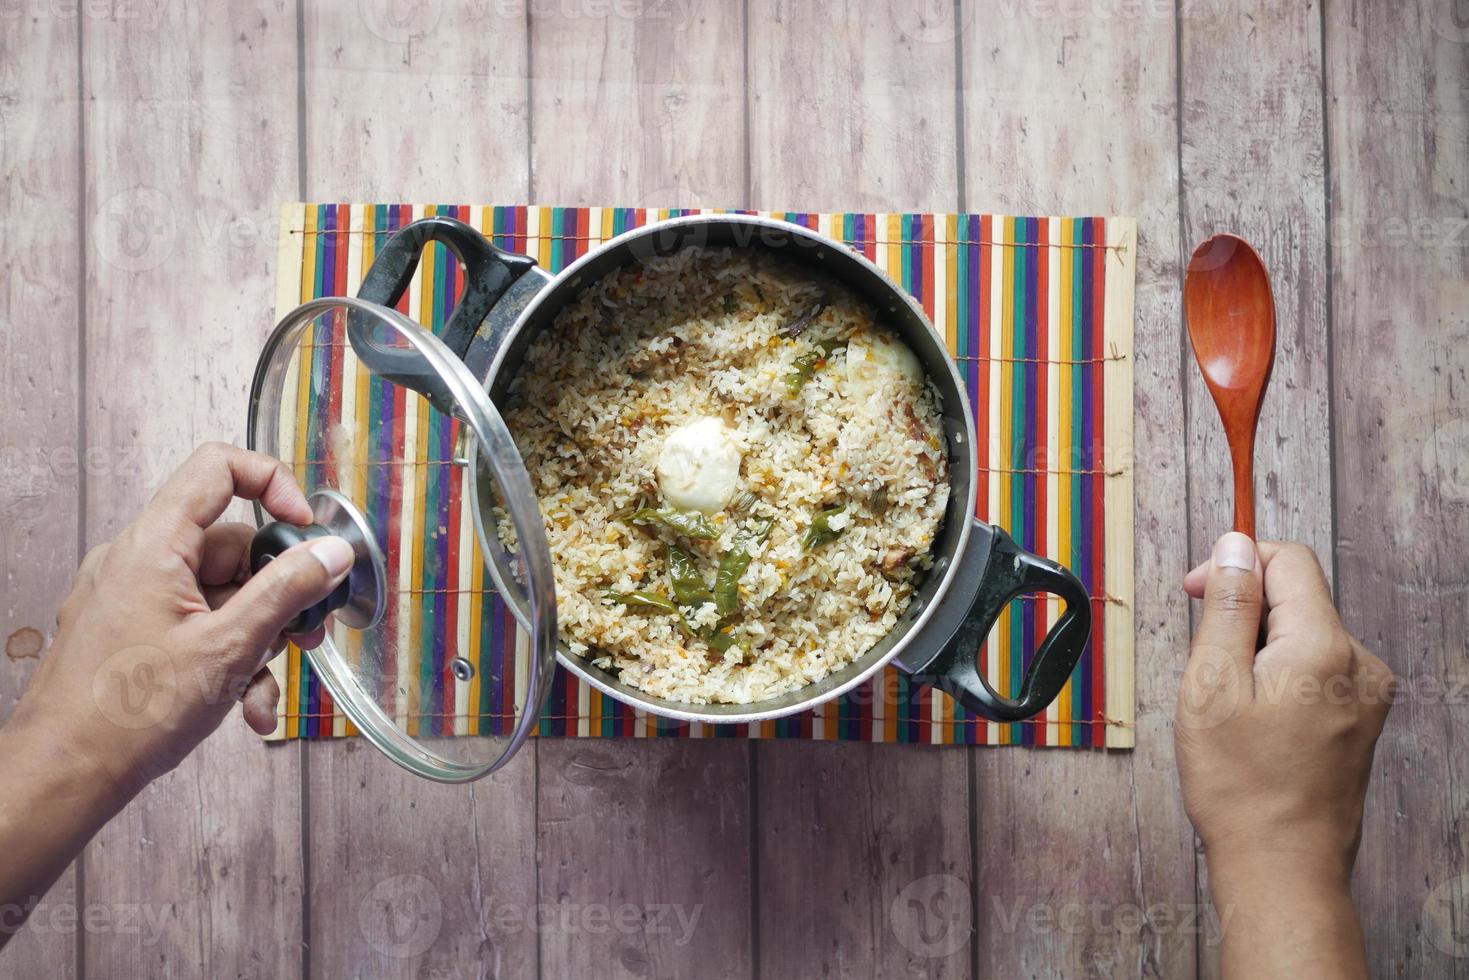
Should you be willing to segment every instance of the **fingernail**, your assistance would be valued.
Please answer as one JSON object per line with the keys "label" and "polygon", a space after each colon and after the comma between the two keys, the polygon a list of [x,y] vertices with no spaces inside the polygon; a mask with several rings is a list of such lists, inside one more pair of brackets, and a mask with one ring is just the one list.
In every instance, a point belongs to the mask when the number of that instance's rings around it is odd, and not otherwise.
{"label": "fingernail", "polygon": [[309,546],[310,552],[321,564],[331,578],[335,579],[344,575],[351,567],[356,556],[350,544],[341,537],[329,536],[315,541]]}
{"label": "fingernail", "polygon": [[1252,539],[1243,533],[1232,531],[1221,536],[1216,542],[1213,553],[1213,561],[1216,566],[1229,567],[1245,570],[1254,570],[1257,563],[1256,546]]}

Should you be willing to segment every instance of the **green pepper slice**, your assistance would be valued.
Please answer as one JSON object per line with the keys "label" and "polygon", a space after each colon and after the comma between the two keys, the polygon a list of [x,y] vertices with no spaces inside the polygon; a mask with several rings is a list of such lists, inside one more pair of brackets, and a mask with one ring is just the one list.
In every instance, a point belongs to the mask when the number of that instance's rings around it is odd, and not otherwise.
{"label": "green pepper slice", "polygon": [[699,573],[692,557],[681,549],[669,547],[669,576],[674,597],[680,605],[698,607],[704,603],[714,601],[714,597]]}
{"label": "green pepper slice", "polygon": [[838,506],[821,510],[815,515],[802,540],[803,550],[810,551],[833,540],[841,534],[843,529],[833,529],[830,525],[830,519],[846,511],[846,503]]}
{"label": "green pepper slice", "polygon": [[717,611],[722,617],[731,615],[738,608],[738,584],[752,560],[749,547],[764,540],[769,534],[773,526],[773,520],[768,518],[756,522],[748,531],[742,531],[734,537],[731,549],[722,556],[716,572],[713,596]]}
{"label": "green pepper slice", "polygon": [[696,511],[682,511],[669,507],[663,508],[643,508],[633,511],[624,518],[628,522],[639,525],[660,525],[692,539],[701,540],[715,540],[718,536],[718,531],[703,514]]}
{"label": "green pepper slice", "polygon": [[794,395],[814,376],[816,368],[836,350],[848,346],[846,341],[830,339],[817,342],[818,349],[799,356],[794,363],[794,370],[785,376],[785,384],[788,393]]}
{"label": "green pepper slice", "polygon": [[663,596],[653,592],[645,591],[637,591],[626,593],[609,591],[604,594],[604,598],[630,608],[655,609],[660,611],[678,613],[678,607],[674,602]]}

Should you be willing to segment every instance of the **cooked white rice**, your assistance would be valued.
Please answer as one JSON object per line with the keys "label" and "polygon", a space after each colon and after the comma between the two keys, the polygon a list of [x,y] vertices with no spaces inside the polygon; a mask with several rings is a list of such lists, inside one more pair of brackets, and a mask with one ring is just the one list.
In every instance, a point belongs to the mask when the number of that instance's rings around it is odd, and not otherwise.
{"label": "cooked white rice", "polygon": [[[786,379],[821,341],[862,341],[885,331],[867,306],[845,290],[782,270],[770,255],[749,250],[691,248],[623,270],[595,285],[532,345],[512,387],[508,421],[535,484],[554,561],[560,634],[569,648],[652,695],[690,703],[758,701],[809,684],[860,656],[892,629],[930,563],[929,552],[947,503],[949,484],[937,394],[928,383],[897,375],[868,395],[847,378],[845,348],[832,351],[793,394]],[[734,503],[710,518],[720,533],[716,541],[689,541],[662,527],[633,526],[625,516],[634,508],[663,506],[655,469],[666,434],[700,416],[721,418],[743,455]],[[642,590],[670,598],[669,546],[691,553],[706,583],[740,531],[767,517],[773,526],[740,580],[738,613],[722,620],[712,603],[674,613],[619,604],[606,595]],[[847,524],[835,539],[806,551],[802,539],[819,510],[847,504],[833,525]],[[702,638],[719,628],[741,640],[722,653]],[[820,310],[792,340],[788,327],[819,305]]]}

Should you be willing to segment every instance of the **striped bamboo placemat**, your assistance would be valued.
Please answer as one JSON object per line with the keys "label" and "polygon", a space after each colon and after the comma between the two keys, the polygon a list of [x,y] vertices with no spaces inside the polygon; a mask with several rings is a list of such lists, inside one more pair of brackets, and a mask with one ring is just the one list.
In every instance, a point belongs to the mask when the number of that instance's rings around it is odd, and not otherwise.
{"label": "striped bamboo placemat", "polygon": [[[976,214],[759,212],[818,230],[865,254],[914,295],[949,346],[965,379],[981,439],[977,515],[1006,528],[1022,546],[1069,565],[1089,588],[1096,616],[1092,640],[1063,694],[1041,717],[1019,724],[993,724],[971,716],[954,702],[892,669],[846,697],[794,717],[752,725],[714,726],[667,721],[624,706],[559,669],[537,733],[568,736],[798,738],[899,742],[1129,747],[1134,744],[1132,357],[1136,223],[1123,217],[1022,217]],[[410,729],[429,734],[497,733],[506,727],[506,692],[455,679],[447,665],[456,657],[497,666],[515,659],[517,628],[485,578],[467,504],[467,477],[443,476],[444,467],[424,466],[415,493],[391,498],[411,500],[420,513],[394,516],[394,524],[420,529],[388,546],[403,549],[406,581],[389,583],[405,626],[427,640],[432,659],[398,668],[412,695],[398,710]],[[553,274],[606,239],[652,220],[699,212],[675,209],[378,204],[291,204],[284,207],[279,246],[278,316],[311,297],[354,294],[376,251],[396,229],[417,218],[440,213],[465,220],[507,250],[530,254]],[[341,344],[320,343],[300,383],[301,408],[341,413],[344,398],[376,423],[393,415],[393,395],[381,381],[359,376]],[[341,736],[356,733],[293,646],[271,663],[283,690],[275,739]],[[980,663],[997,691],[1011,691],[1024,671],[1024,658],[1060,611],[1055,598],[1012,602],[981,650]],[[424,325],[441,330],[460,285],[460,269],[437,244],[427,253],[401,309]],[[320,462],[302,453],[293,463],[305,483],[320,484]],[[418,435],[422,442],[451,446],[455,432],[448,426]]]}

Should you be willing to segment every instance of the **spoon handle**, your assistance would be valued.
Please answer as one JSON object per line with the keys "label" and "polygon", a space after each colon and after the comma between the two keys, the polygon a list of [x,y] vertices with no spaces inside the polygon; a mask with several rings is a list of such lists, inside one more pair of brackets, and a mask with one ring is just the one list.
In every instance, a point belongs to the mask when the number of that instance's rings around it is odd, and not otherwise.
{"label": "spoon handle", "polygon": [[1251,538],[1255,538],[1255,514],[1253,484],[1253,439],[1246,441],[1234,439],[1231,450],[1234,485],[1234,530],[1244,533]]}

